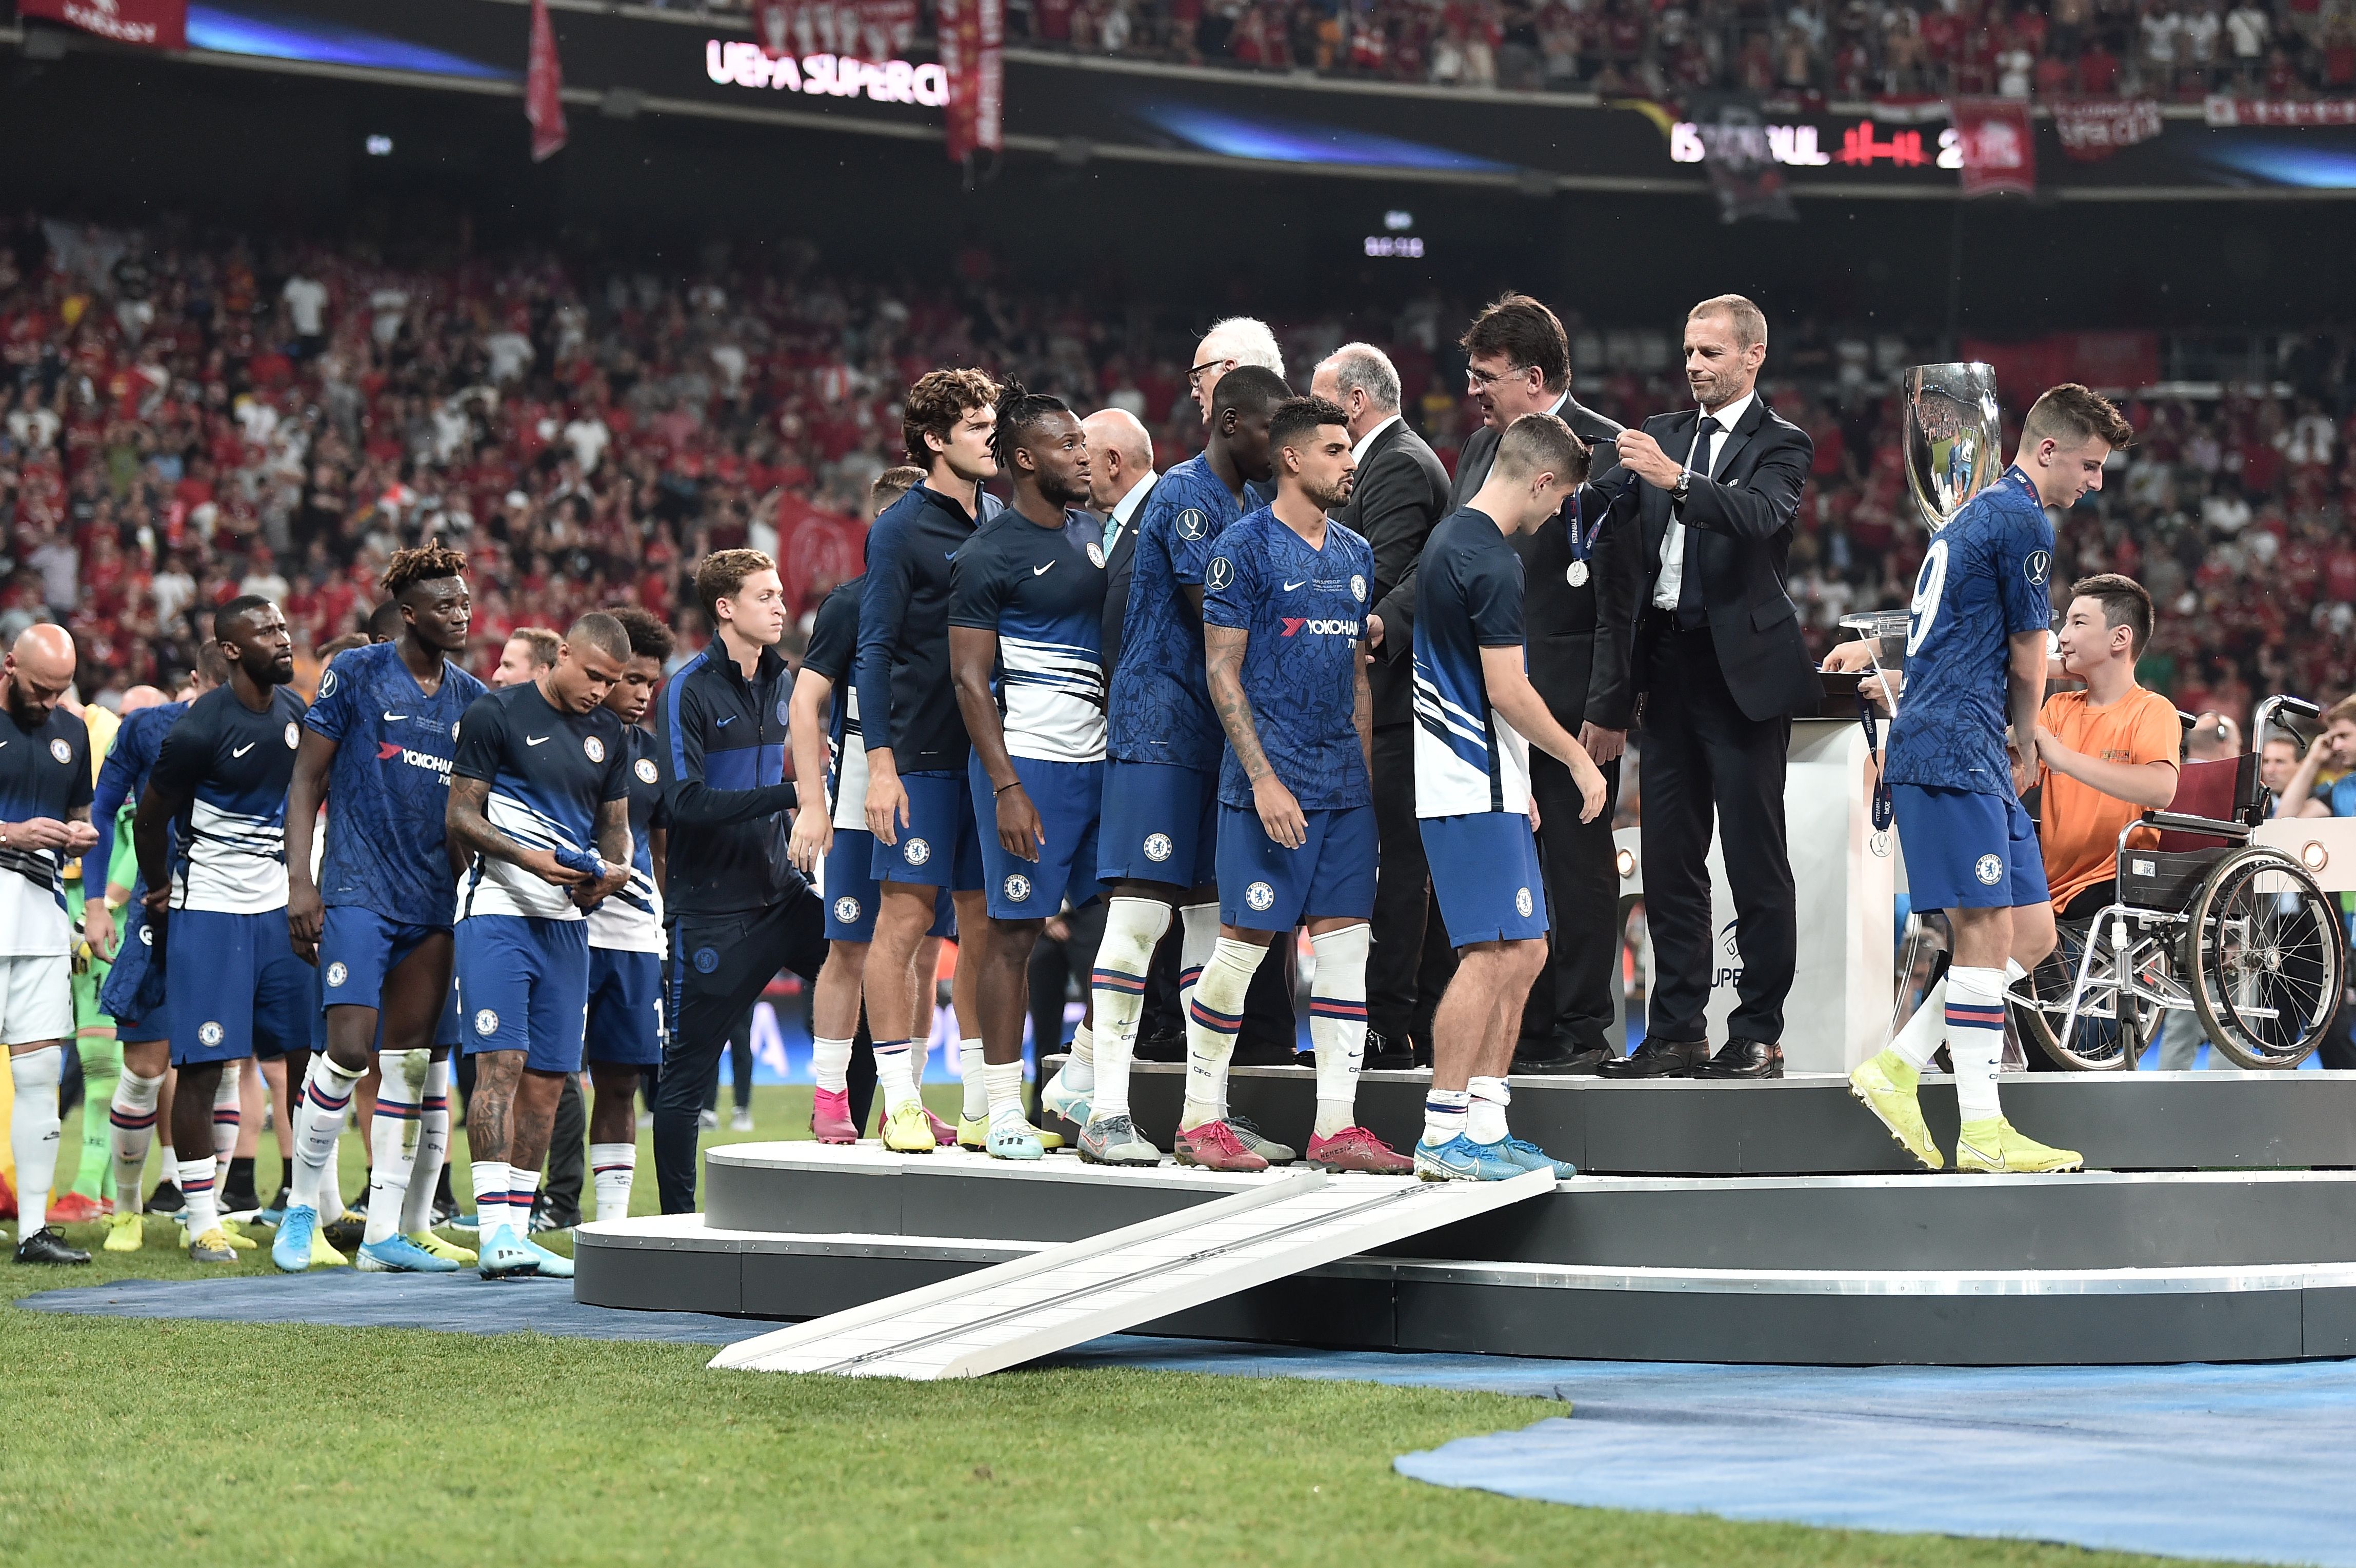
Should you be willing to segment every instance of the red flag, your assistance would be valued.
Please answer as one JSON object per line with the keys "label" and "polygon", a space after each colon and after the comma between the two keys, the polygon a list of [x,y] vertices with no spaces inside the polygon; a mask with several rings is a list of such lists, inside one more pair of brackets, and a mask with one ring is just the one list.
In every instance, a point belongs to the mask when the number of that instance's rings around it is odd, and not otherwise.
{"label": "red flag", "polygon": [[962,161],[980,147],[996,151],[1002,147],[1002,90],[1003,0],[939,0],[937,27],[939,56],[948,87],[945,143],[950,160]]}
{"label": "red flag", "polygon": [[53,20],[123,44],[169,49],[186,48],[187,0],[22,0],[17,8],[19,16]]}
{"label": "red flag", "polygon": [[545,0],[532,0],[525,105],[532,133],[531,150],[534,162],[544,161],[567,144],[568,133],[562,101],[562,70]]}
{"label": "red flag", "polygon": [[2035,193],[2035,147],[2028,103],[2015,99],[1956,99],[1951,107],[1962,156],[1961,189],[1965,197],[1997,192]]}

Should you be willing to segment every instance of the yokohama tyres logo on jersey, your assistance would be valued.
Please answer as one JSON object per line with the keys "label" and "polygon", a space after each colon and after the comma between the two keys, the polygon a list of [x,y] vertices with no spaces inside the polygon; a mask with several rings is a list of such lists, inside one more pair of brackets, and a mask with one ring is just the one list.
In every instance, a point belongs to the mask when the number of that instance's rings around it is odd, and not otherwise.
{"label": "yokohama tyres logo on jersey", "polygon": [[394,742],[380,741],[378,761],[389,762],[398,759],[406,765],[436,772],[447,784],[453,767],[453,761],[402,747]]}
{"label": "yokohama tyres logo on jersey", "polygon": [[1361,635],[1362,624],[1355,620],[1341,620],[1281,617],[1282,637],[1291,637],[1304,631],[1314,635],[1337,635],[1356,638]]}

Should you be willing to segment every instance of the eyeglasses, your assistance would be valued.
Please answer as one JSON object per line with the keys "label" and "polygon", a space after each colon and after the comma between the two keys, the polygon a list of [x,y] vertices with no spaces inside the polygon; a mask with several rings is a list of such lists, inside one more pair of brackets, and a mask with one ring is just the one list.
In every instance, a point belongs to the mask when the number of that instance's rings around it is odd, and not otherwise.
{"label": "eyeglasses", "polygon": [[1479,387],[1485,388],[1493,386],[1505,379],[1519,377],[1527,373],[1531,367],[1526,366],[1513,366],[1505,373],[1490,373],[1468,365],[1467,375],[1470,381]]}
{"label": "eyeglasses", "polygon": [[1202,378],[1205,373],[1216,368],[1223,374],[1226,370],[1234,368],[1239,361],[1232,357],[1225,357],[1203,362],[1191,368],[1187,373],[1186,379],[1190,388],[1198,388]]}

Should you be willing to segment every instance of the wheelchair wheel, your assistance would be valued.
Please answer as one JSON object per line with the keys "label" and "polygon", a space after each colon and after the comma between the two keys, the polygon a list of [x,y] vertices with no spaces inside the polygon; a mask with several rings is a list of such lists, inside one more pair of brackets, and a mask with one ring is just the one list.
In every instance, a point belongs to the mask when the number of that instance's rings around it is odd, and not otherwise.
{"label": "wheelchair wheel", "polygon": [[2321,1043],[2334,1015],[2345,976],[2347,952],[2337,907],[2295,860],[2271,848],[2244,847],[2217,862],[2190,904],[2186,934],[2196,1012],[2211,1043],[2241,1066],[2256,1071],[2297,1068]]}
{"label": "wheelchair wheel", "polygon": [[[2062,1070],[2080,1072],[2131,1071],[2160,1029],[2166,1010],[2104,986],[2091,985],[2072,1038],[2066,1044],[2061,1038],[2083,954],[2094,923],[2088,920],[2057,922],[2057,948],[2016,990],[2037,997],[2033,1007],[2014,997],[2008,1012],[2021,1039]],[[2118,968],[2118,958],[2107,947],[2098,955],[2089,981],[2100,981]]]}

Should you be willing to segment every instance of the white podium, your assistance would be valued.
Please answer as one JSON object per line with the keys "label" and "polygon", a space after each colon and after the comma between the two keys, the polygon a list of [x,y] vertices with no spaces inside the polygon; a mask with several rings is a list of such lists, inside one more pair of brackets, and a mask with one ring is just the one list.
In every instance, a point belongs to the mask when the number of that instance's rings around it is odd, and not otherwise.
{"label": "white podium", "polygon": [[[1870,756],[1861,727],[1855,720],[1799,719],[1793,723],[1785,793],[1786,831],[1798,908],[1796,970],[1785,1006],[1783,1047],[1787,1072],[1847,1072],[1882,1046],[1893,1008],[1895,955],[1894,897],[1904,882],[1894,831],[1875,831],[1868,786]],[[1713,890],[1714,955],[1710,998],[1706,1016],[1713,1045],[1722,1044],[1743,965],[1720,847],[1715,835],[1708,857]],[[1638,827],[1618,832],[1622,898],[1643,893],[1643,854]],[[1649,995],[1655,945],[1647,944]]]}

